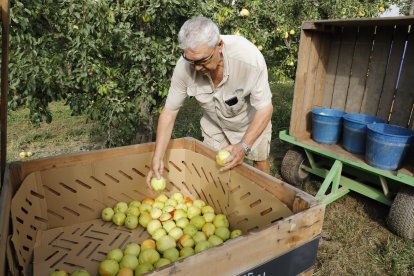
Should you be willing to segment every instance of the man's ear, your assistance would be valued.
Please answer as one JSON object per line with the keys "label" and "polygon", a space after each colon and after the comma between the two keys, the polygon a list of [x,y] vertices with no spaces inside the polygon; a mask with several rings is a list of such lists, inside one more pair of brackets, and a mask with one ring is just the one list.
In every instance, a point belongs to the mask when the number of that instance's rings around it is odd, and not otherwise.
{"label": "man's ear", "polygon": [[222,49],[223,45],[223,41],[224,40],[220,39],[217,45],[218,45],[220,51]]}

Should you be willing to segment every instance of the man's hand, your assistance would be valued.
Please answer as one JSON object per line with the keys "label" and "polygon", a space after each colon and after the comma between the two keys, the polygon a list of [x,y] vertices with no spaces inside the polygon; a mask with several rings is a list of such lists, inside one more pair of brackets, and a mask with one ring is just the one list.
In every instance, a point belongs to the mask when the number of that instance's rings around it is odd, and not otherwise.
{"label": "man's hand", "polygon": [[152,163],[150,170],[148,172],[146,180],[147,185],[150,187],[150,182],[153,177],[155,177],[158,179],[160,179],[161,178],[163,173],[164,165],[163,161],[158,159],[154,159],[153,158]]}
{"label": "man's hand", "polygon": [[223,150],[229,151],[231,155],[228,158],[224,160],[227,165],[218,171],[223,172],[231,169],[243,163],[245,155],[245,152],[243,147],[240,142],[238,144],[226,146]]}

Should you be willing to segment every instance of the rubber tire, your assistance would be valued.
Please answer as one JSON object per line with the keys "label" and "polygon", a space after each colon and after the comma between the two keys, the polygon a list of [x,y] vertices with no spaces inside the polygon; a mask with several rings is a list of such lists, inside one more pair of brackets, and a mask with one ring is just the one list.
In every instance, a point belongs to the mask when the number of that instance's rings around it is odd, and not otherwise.
{"label": "rubber tire", "polygon": [[283,179],[290,184],[294,186],[302,189],[304,185],[309,176],[309,173],[302,170],[300,167],[305,161],[305,165],[308,161],[304,152],[301,148],[297,147],[293,147],[287,151],[282,161],[281,168],[281,174]]}
{"label": "rubber tire", "polygon": [[394,200],[389,212],[387,219],[387,224],[391,231],[392,231],[399,236],[406,239],[414,239],[414,187],[403,187],[398,193]]}

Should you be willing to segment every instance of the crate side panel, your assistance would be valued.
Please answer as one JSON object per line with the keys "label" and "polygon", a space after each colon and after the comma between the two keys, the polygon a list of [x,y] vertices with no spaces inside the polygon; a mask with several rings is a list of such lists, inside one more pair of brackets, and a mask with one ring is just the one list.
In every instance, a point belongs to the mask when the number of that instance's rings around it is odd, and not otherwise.
{"label": "crate side panel", "polygon": [[283,218],[291,216],[293,214],[291,210],[277,198],[271,195],[269,192],[262,188],[258,188],[256,184],[240,175],[241,174],[232,173],[231,182],[229,183],[228,208],[227,208],[229,223],[236,228],[241,229],[246,232],[255,229],[259,229],[274,222]]}
{"label": "crate side panel", "polygon": [[325,206],[318,205],[291,217],[277,222],[266,228],[261,231],[256,231],[236,239],[227,241],[223,244],[172,264],[163,269],[154,271],[151,275],[194,275],[194,268],[197,267],[197,275],[203,276],[218,275],[237,275],[246,271],[273,258],[281,255],[302,245],[316,237],[321,233]]}
{"label": "crate side panel", "polygon": [[387,121],[388,121],[392,106],[399,73],[400,67],[402,60],[405,44],[407,38],[408,30],[408,26],[397,26],[394,32],[392,46],[389,59],[388,66],[384,82],[379,105],[376,116]]}
{"label": "crate side panel", "polygon": [[308,65],[310,61],[310,48],[312,36],[312,32],[301,31],[299,50],[298,55],[296,77],[295,79],[294,94],[291,114],[290,127],[289,132],[291,136],[297,137],[301,135],[300,125],[300,121],[303,120],[302,113],[303,104],[305,96],[306,83],[309,76],[308,71]]}
{"label": "crate side panel", "polygon": [[35,243],[37,230],[47,229],[48,218],[46,210],[46,201],[44,191],[37,183],[41,183],[41,177],[39,173],[32,173],[27,177],[16,195],[12,198],[11,205],[11,219],[13,227],[13,231],[12,240],[14,248],[17,254],[18,263],[22,266],[24,271],[27,272],[32,258],[33,248]]}
{"label": "crate side panel", "polygon": [[[175,169],[170,169],[169,174],[169,178],[176,190],[193,199],[201,199],[214,208],[216,212],[221,212],[222,208],[220,204],[225,204],[225,194],[217,192],[228,182],[228,174],[218,175],[218,170],[213,159],[202,154],[189,151],[182,152],[182,155],[177,155],[175,149],[174,153],[167,156],[168,162]],[[212,197],[211,193],[217,193],[217,197]]]}
{"label": "crate side panel", "polygon": [[359,111],[361,113],[375,116],[377,112],[380,99],[383,89],[384,81],[389,59],[390,50],[391,50],[393,31],[394,33],[394,27],[377,27],[370,65],[369,68],[369,73],[367,78],[367,82],[361,107]]}
{"label": "crate side panel", "polygon": [[411,33],[408,35],[406,47],[404,60],[403,60],[400,78],[397,89],[390,119],[390,123],[404,127],[408,127],[411,113],[412,107],[414,103],[414,34],[412,29]]}
{"label": "crate side panel", "polygon": [[373,27],[366,27],[364,28],[360,27],[358,32],[358,36],[357,41],[355,47],[352,66],[351,71],[351,75],[349,87],[347,95],[345,111],[349,113],[358,113],[362,104],[363,95],[366,83],[372,47],[373,39],[375,28]]}
{"label": "crate side panel", "polygon": [[[217,213],[222,213],[229,216],[230,224],[245,231],[262,227],[268,223],[282,217],[290,216],[292,213],[289,208],[277,198],[251,180],[242,176],[234,170],[221,173],[218,172],[218,168],[214,160],[196,153],[191,152],[187,152],[186,160],[191,166],[191,175],[187,175],[185,184],[188,188],[193,196],[202,199],[214,208]],[[244,202],[248,202],[247,206]]]}
{"label": "crate side panel", "polygon": [[333,33],[331,39],[332,40],[330,49],[329,54],[328,62],[326,72],[324,91],[323,102],[322,106],[330,108],[332,105],[335,84],[336,74],[337,70],[342,38],[342,32]]}
{"label": "crate side panel", "polygon": [[339,57],[338,65],[336,73],[335,83],[333,95],[332,103],[331,107],[335,109],[344,110],[346,105],[346,101],[350,82],[351,71],[355,46],[358,30],[357,28],[344,28]]}

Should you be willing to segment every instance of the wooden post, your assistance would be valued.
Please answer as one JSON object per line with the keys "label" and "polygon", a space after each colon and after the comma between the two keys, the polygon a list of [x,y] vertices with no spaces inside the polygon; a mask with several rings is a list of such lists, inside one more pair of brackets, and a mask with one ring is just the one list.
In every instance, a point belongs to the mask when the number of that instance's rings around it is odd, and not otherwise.
{"label": "wooden post", "polygon": [[9,33],[9,0],[1,0],[0,4],[1,4],[2,33],[2,48],[1,71],[1,85],[0,108],[0,159],[1,179],[2,183],[4,175],[6,162],[7,144],[7,106],[8,84],[8,55]]}

